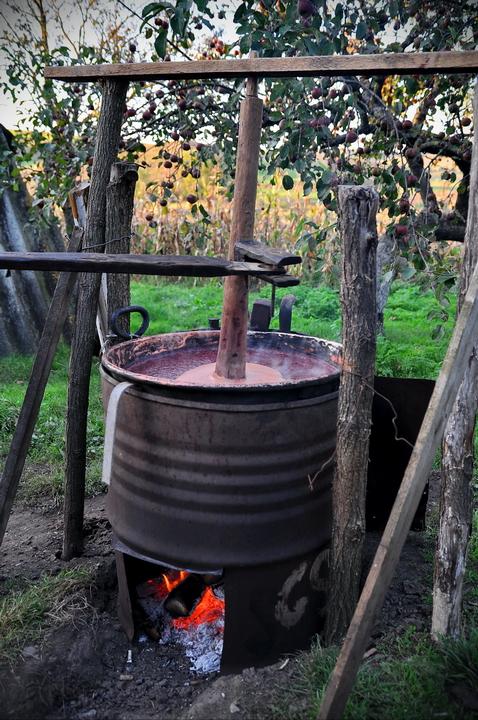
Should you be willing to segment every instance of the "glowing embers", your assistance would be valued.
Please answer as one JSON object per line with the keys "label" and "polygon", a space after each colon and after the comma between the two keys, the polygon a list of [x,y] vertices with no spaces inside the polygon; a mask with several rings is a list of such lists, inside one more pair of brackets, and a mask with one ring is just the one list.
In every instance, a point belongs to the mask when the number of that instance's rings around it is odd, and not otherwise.
{"label": "glowing embers", "polygon": [[193,671],[202,674],[219,671],[223,644],[224,619],[225,605],[223,588],[218,586],[221,581],[221,575],[203,575],[174,570],[169,570],[156,578],[148,580],[137,588],[138,600],[150,624],[159,636],[159,641],[164,644],[176,644],[181,646],[189,660]]}

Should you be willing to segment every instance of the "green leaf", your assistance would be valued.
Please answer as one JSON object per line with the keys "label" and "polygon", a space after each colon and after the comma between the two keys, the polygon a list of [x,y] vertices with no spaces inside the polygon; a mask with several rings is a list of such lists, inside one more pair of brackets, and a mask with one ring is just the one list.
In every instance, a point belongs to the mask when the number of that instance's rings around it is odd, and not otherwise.
{"label": "green leaf", "polygon": [[167,32],[163,27],[159,32],[155,40],[154,44],[155,50],[159,57],[164,58],[166,54],[167,36]]}
{"label": "green leaf", "polygon": [[246,35],[241,38],[240,43],[240,50],[242,54],[244,54],[248,53],[251,47],[251,40],[249,36]]}
{"label": "green leaf", "polygon": [[388,5],[388,14],[390,18],[395,18],[398,14],[398,6],[396,0],[390,0],[389,4]]}
{"label": "green leaf", "polygon": [[356,31],[356,37],[358,40],[362,40],[365,38],[368,31],[368,27],[366,23],[364,21],[360,21],[357,26]]}
{"label": "green leaf", "polygon": [[154,3],[150,3],[145,6],[142,11],[142,17],[145,18],[158,13],[165,8],[162,3],[159,3],[155,2]]}
{"label": "green leaf", "polygon": [[285,190],[291,190],[294,186],[294,182],[293,178],[289,175],[284,175],[282,179],[282,184]]}

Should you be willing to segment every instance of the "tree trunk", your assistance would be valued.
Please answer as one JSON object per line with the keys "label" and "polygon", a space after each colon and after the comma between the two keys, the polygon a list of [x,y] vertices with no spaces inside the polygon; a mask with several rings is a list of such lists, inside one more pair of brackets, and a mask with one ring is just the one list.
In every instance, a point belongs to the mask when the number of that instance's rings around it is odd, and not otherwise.
{"label": "tree trunk", "polygon": [[[28,354],[36,351],[47,313],[49,302],[56,286],[56,279],[51,272],[16,272],[10,274],[0,273],[0,356],[18,352]],[[58,226],[53,221],[49,227],[41,228],[35,226],[30,215],[31,200],[25,184],[18,176],[16,180],[18,189],[14,190],[10,187],[6,187],[0,197],[0,251],[13,251],[64,250],[64,246]],[[15,151],[14,138],[0,123],[0,149]],[[12,172],[17,169],[14,154],[7,159],[8,169]]]}
{"label": "tree trunk", "polygon": [[[75,555],[81,554],[83,546],[83,525],[86,455],[86,435],[90,371],[96,336],[95,322],[101,275],[82,273],[79,278],[79,284],[76,319],[71,349],[66,426],[66,453],[64,519],[63,558],[68,559]],[[83,248],[99,250],[105,239],[106,191],[112,164],[116,157],[118,147],[127,87],[127,82],[115,80],[105,80],[103,86],[102,105],[99,119],[89,195],[87,217]]]}
{"label": "tree trunk", "polygon": [[[134,163],[119,162],[112,165],[110,183],[107,189],[106,216],[106,240],[108,253],[130,253],[131,226],[134,207],[134,197],[136,182],[138,178],[138,166]],[[110,328],[111,315],[116,309],[130,305],[130,276],[126,274],[106,274],[107,321],[107,328]],[[124,333],[129,334],[130,330],[129,316],[124,316],[118,319],[118,326]]]}
{"label": "tree trunk", "polygon": [[[460,632],[462,595],[468,543],[471,532],[472,512],[473,441],[478,401],[478,346],[475,345],[452,411],[447,421],[442,448],[442,471],[439,516],[439,529],[435,559],[432,620],[432,635],[436,640],[441,636],[459,637]],[[458,312],[461,308],[478,256],[478,82],[475,87],[474,108],[474,139],[470,183],[470,190],[463,262],[461,271]]]}
{"label": "tree trunk", "polygon": [[[239,126],[234,197],[229,245],[229,259],[235,259],[235,245],[238,240],[253,240],[261,128],[263,103],[257,96],[257,80],[247,79],[246,97],[241,104]],[[225,281],[221,329],[216,366],[216,373],[221,377],[240,379],[245,377],[247,344],[248,308],[248,284],[247,277],[227,277]]]}
{"label": "tree trunk", "polygon": [[343,323],[343,364],[340,387],[337,426],[336,465],[333,486],[333,519],[330,578],[331,582],[326,627],[326,642],[336,642],[344,635],[352,617],[359,594],[362,559],[362,549],[365,530],[365,500],[374,376],[376,340],[376,256],[377,241],[376,216],[379,200],[376,191],[365,187],[341,186],[338,191],[339,225],[343,246],[341,296]]}

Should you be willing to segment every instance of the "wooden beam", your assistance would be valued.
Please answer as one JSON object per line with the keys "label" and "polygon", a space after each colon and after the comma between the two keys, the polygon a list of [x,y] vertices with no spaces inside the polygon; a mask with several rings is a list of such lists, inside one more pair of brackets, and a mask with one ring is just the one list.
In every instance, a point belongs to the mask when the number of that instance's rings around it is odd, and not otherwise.
{"label": "wooden beam", "polygon": [[241,240],[236,243],[235,248],[235,258],[242,260],[252,260],[257,262],[261,262],[282,267],[290,265],[303,263],[301,255],[295,255],[274,247],[271,247],[260,242],[251,240]]}
{"label": "wooden beam", "polygon": [[[75,323],[71,347],[66,420],[65,476],[63,559],[67,560],[82,553],[85,474],[86,468],[86,434],[91,366],[96,339],[96,320],[101,281],[101,276],[83,273],[78,279],[78,296]],[[106,189],[110,176],[111,167],[117,155],[128,83],[120,79],[107,79],[103,82],[101,107],[98,123],[89,194],[83,247],[88,251],[85,257],[94,249],[104,250],[106,205]]]}
{"label": "wooden beam", "polygon": [[352,75],[370,76],[399,74],[474,73],[478,71],[478,51],[442,51],[423,53],[418,52],[293,57],[257,58],[226,60],[182,61],[167,62],[61,66],[47,66],[44,71],[45,77],[69,82],[96,81],[105,78],[125,79],[133,81],[142,79],[146,80],[228,78],[249,77],[292,77]]}
{"label": "wooden beam", "polygon": [[264,282],[270,283],[274,287],[282,288],[296,286],[300,284],[300,278],[286,273],[281,275],[275,274],[262,274],[257,277]]}
{"label": "wooden beam", "polygon": [[337,418],[336,462],[332,486],[333,514],[329,577],[330,583],[326,621],[326,643],[337,642],[343,638],[351,620],[360,592],[363,544],[365,536],[365,509],[367,474],[369,457],[369,439],[372,421],[372,409],[376,345],[376,259],[377,239],[376,216],[379,205],[379,196],[374,188],[342,184],[338,189],[338,214],[342,251],[341,297],[342,315],[342,371],[340,383]]}
{"label": "wooden beam", "polygon": [[150,255],[87,253],[77,254],[73,253],[29,252],[22,253],[12,252],[0,253],[0,269],[33,270],[48,270],[93,273],[119,273],[172,276],[217,277],[233,275],[242,276],[251,274],[255,275],[280,274],[284,273],[284,269],[269,265],[229,260],[205,256]]}
{"label": "wooden beam", "polygon": [[[72,292],[77,278],[77,274],[61,273],[58,279],[46,319],[24,399],[0,481],[0,546],[2,542],[21,476],[49,376],[55,354],[67,315]],[[71,254],[80,249],[84,230],[77,226],[73,231],[68,247]]]}
{"label": "wooden beam", "polygon": [[364,654],[376,614],[381,607],[414,516],[441,440],[446,420],[452,408],[478,334],[478,266],[476,266],[439,375],[424,419],[389,519],[378,548],[336,664],[328,683],[319,712],[318,720],[336,720],[342,716]]}

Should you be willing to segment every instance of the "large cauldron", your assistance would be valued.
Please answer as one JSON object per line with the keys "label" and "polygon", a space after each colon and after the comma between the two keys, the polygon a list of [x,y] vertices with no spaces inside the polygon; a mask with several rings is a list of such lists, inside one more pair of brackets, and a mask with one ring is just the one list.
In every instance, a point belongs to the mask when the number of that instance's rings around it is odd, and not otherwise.
{"label": "large cauldron", "polygon": [[217,354],[218,331],[198,331],[153,336],[125,342],[110,349],[103,357],[102,379],[105,407],[115,385],[126,380],[133,384],[123,392],[118,404],[112,450],[108,510],[114,532],[125,545],[138,554],[178,567],[200,570],[237,566],[252,566],[298,556],[323,545],[331,536],[331,484],[339,374],[339,345],[315,338],[289,334],[250,332],[248,338],[248,361],[274,366],[285,378],[276,384],[203,387],[181,383],[177,377],[195,364],[213,362]]}

